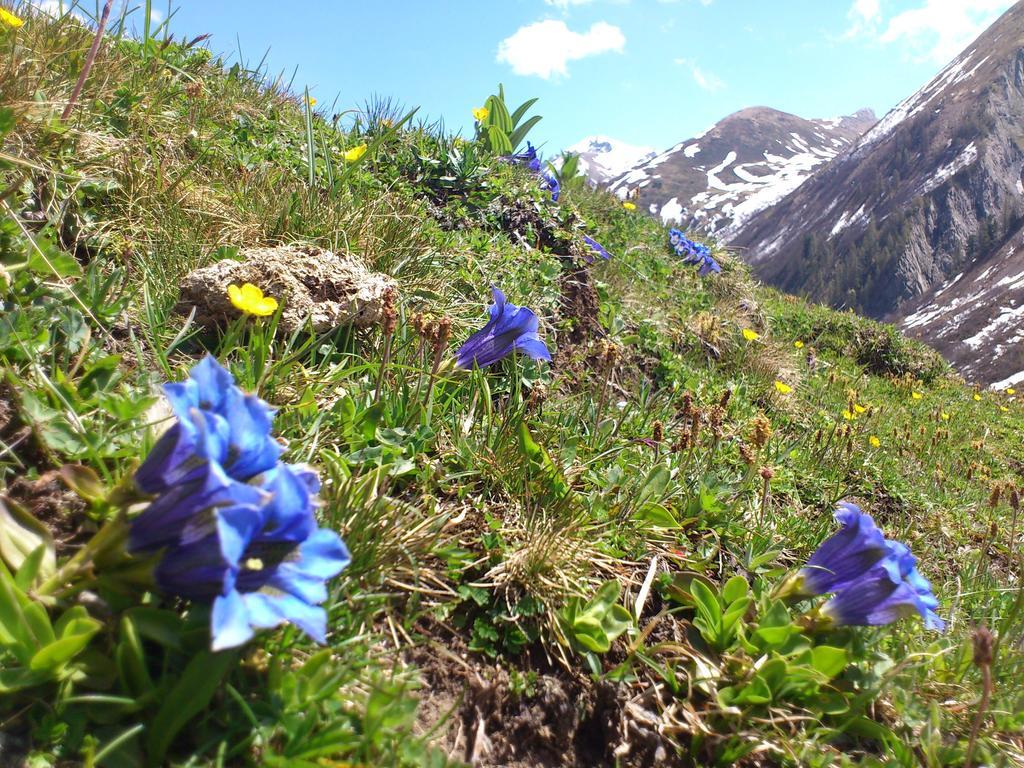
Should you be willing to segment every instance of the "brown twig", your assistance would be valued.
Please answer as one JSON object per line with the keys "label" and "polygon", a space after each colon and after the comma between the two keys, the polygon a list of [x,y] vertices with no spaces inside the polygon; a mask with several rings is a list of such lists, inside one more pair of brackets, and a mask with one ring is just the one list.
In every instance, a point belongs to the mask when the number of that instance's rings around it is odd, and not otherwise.
{"label": "brown twig", "polygon": [[983,685],[982,694],[972,726],[964,762],[964,768],[971,768],[973,752],[983,719],[987,711],[992,691],[992,685],[991,668],[993,663],[995,639],[990,631],[983,625],[976,629],[973,637],[974,649],[973,659],[975,664],[981,672]]}
{"label": "brown twig", "polygon": [[112,8],[113,0],[106,0],[97,28],[94,38],[81,72],[68,102],[61,115],[62,121],[67,121],[76,103],[93,64]]}

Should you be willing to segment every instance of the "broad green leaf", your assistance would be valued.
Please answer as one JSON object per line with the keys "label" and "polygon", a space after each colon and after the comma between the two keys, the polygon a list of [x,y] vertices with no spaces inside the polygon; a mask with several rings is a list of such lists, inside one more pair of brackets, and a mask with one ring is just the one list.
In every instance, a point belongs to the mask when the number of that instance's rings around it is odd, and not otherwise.
{"label": "broad green leaf", "polygon": [[734,575],[723,587],[721,593],[722,601],[728,605],[733,603],[742,598],[746,597],[749,592],[749,587],[745,578],[739,575]]}
{"label": "broad green leaf", "polygon": [[522,144],[531,129],[542,119],[541,116],[532,116],[525,122],[515,128],[509,136],[510,143],[514,152]]}
{"label": "broad green leaf", "polygon": [[224,677],[237,662],[237,653],[230,651],[220,652],[202,651],[189,662],[173,687],[164,699],[159,710],[149,725],[146,745],[149,761],[154,764],[161,764],[168,748],[182,728],[194,717],[206,708]]}
{"label": "broad green leaf", "polygon": [[721,627],[722,611],[717,597],[708,586],[698,579],[694,579],[691,583],[690,588],[698,615],[703,618],[708,628],[716,632]]}
{"label": "broad green leaf", "polygon": [[650,502],[641,506],[634,516],[635,518],[649,523],[655,527],[669,529],[675,529],[680,527],[679,521],[675,517],[670,510],[660,503]]}
{"label": "broad green leaf", "polygon": [[817,646],[811,650],[811,663],[816,670],[830,679],[841,673],[845,669],[848,662],[848,651],[844,648],[825,646]]}
{"label": "broad green leaf", "polygon": [[21,568],[27,558],[41,546],[44,550],[36,574],[45,578],[54,573],[56,569],[56,556],[53,538],[48,528],[20,506],[4,496],[0,496],[0,557],[15,571]]}
{"label": "broad green leaf", "polygon": [[517,128],[525,113],[539,100],[536,96],[524,102],[514,110],[511,116],[511,120],[513,128]]}
{"label": "broad green leaf", "polygon": [[671,478],[671,474],[669,470],[666,466],[659,464],[654,467],[645,478],[641,485],[636,498],[636,504],[641,505],[648,501],[660,500],[663,495],[664,495]]}

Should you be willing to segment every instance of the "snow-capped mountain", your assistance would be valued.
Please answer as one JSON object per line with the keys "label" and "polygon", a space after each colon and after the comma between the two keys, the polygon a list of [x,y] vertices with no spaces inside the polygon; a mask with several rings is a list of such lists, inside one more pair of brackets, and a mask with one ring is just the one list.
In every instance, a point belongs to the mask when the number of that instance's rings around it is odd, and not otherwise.
{"label": "snow-capped mountain", "polygon": [[776,204],[748,220],[731,242],[762,278],[781,287],[834,305],[901,322],[905,331],[933,345],[971,379],[983,383],[1024,381],[1024,158],[1024,3],[1017,3],[923,87],[896,106],[849,149]]}
{"label": "snow-capped mountain", "polygon": [[640,205],[666,222],[673,221],[713,235],[726,242],[734,236],[748,219],[794,190],[816,170],[850,146],[875,122],[874,113],[866,109],[845,117],[810,120],[766,107],[751,107],[730,115],[700,134],[638,163],[611,181],[610,188],[622,197],[638,193]]}
{"label": "snow-capped mountain", "polygon": [[578,169],[595,185],[603,185],[613,178],[619,176],[627,170],[649,159],[656,154],[653,148],[632,145],[606,136],[597,135],[588,137],[567,148],[564,151],[578,155]]}

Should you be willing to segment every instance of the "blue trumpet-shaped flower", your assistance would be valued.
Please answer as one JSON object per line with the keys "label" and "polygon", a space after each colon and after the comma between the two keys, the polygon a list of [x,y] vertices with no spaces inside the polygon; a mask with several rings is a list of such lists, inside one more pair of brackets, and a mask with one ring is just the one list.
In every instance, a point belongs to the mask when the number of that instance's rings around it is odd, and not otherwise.
{"label": "blue trumpet-shaped flower", "polygon": [[232,376],[210,357],[195,366],[186,382],[166,385],[165,392],[179,421],[157,443],[135,477],[137,487],[155,496],[144,511],[133,520],[129,533],[129,550],[135,553],[162,552],[154,571],[154,580],[162,592],[212,605],[212,649],[233,647],[248,640],[256,630],[291,621],[322,643],[326,633],[326,613],[319,604],[327,598],[326,580],[338,574],[351,561],[346,547],[335,532],[317,527],[315,511],[319,479],[310,468],[280,463],[281,446],[269,435],[273,413],[263,401],[236,388]]}
{"label": "blue trumpet-shaped flower", "polygon": [[[588,248],[588,250],[592,252],[601,258],[606,260],[610,260],[610,254],[603,246],[589,236],[584,236],[584,242]],[[592,256],[587,260],[593,261]]]}
{"label": "blue trumpet-shaped flower", "polygon": [[185,381],[164,385],[164,392],[178,422],[164,434],[134,476],[136,484],[144,493],[157,494],[196,476],[205,461],[213,461],[223,466],[229,477],[244,481],[274,466],[283,449],[270,435],[273,417],[272,408],[255,396],[244,393],[235,386],[233,378],[212,356],[207,356],[194,367]]}
{"label": "blue trumpet-shaped flower", "polygon": [[534,173],[539,173],[541,169],[541,164],[535,149],[529,141],[526,150],[512,155],[504,156],[504,159],[515,164],[524,166]]}
{"label": "blue trumpet-shaped flower", "polygon": [[541,188],[550,192],[552,201],[557,202],[560,195],[560,184],[556,176],[550,171],[544,171],[541,175],[542,181]]}
{"label": "blue trumpet-shaped flower", "polygon": [[551,356],[545,344],[538,334],[539,320],[532,310],[506,302],[504,294],[492,285],[493,304],[489,308],[490,319],[483,329],[473,334],[459,349],[456,356],[456,367],[467,369],[476,366],[483,368],[493,364],[515,351],[519,351],[535,360],[551,360]]}
{"label": "blue trumpet-shaped flower", "polygon": [[820,614],[838,625],[857,625],[874,626],[885,625],[915,614],[921,615],[926,628],[942,630],[946,625],[934,610],[939,606],[930,584],[917,570],[916,559],[905,545],[890,541],[890,553],[855,580],[846,584],[820,608]]}
{"label": "blue trumpet-shaped flower", "polygon": [[870,568],[889,554],[890,548],[882,532],[875,524],[872,517],[851,503],[841,502],[833,517],[843,528],[823,542],[811,556],[798,575],[802,578],[801,591],[807,595],[819,595],[835,591],[843,585],[859,578]]}
{"label": "blue trumpet-shaped flower", "polygon": [[721,273],[721,267],[714,258],[707,254],[703,259],[697,274],[702,277],[712,273]]}

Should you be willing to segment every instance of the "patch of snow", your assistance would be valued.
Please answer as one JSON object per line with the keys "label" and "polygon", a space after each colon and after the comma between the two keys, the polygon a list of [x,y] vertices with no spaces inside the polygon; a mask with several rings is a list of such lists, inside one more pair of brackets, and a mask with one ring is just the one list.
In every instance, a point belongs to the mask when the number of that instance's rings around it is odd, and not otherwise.
{"label": "patch of snow", "polygon": [[1002,331],[1016,320],[1024,315],[1024,305],[1017,307],[1000,307],[999,314],[983,329],[971,337],[964,339],[964,343],[974,350],[978,349],[985,341],[990,339],[993,335]]}
{"label": "patch of snow", "polygon": [[699,144],[694,143],[686,147],[683,151],[684,156],[688,158],[693,158],[696,154],[700,152],[700,148]]}
{"label": "patch of snow", "polygon": [[1018,193],[1024,195],[1024,184],[1019,177],[1016,182],[1016,189]]}
{"label": "patch of snow", "polygon": [[924,194],[935,189],[957,173],[973,163],[978,158],[978,152],[973,140],[965,147],[956,158],[948,164],[939,168],[929,179],[924,182],[920,189],[920,194]]}
{"label": "patch of snow", "polygon": [[683,208],[676,197],[673,197],[661,207],[660,216],[664,224],[672,222],[681,222],[683,212]]}

